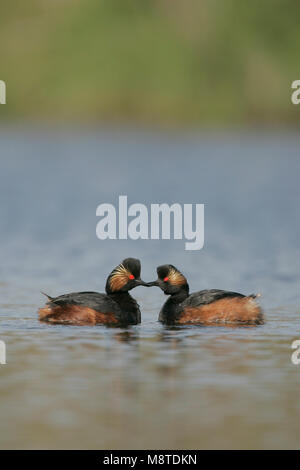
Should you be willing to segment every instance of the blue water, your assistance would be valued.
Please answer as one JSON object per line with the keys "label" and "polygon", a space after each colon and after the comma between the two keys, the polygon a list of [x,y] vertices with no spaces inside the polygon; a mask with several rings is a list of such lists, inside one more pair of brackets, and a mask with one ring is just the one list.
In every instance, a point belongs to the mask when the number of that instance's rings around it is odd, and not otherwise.
{"label": "blue water", "polygon": [[[300,338],[299,249],[300,230],[299,213],[300,138],[296,134],[284,132],[181,133],[133,130],[16,128],[0,129],[0,192],[1,248],[0,279],[0,338],[7,344],[7,365],[0,365],[0,448],[299,448],[300,412],[298,393],[300,382],[300,367],[291,363],[291,342]],[[42,324],[37,321],[37,309],[45,302],[40,290],[53,295],[80,290],[103,291],[107,275],[124,257],[140,257],[142,264],[142,277],[147,281],[155,279],[155,266],[165,263],[175,264],[187,277],[192,291],[208,288],[230,289],[244,293],[261,292],[266,325],[255,328],[191,327],[167,328],[157,323],[158,311],[166,299],[158,288],[138,288],[131,292],[139,302],[142,313],[142,324],[125,329],[98,327],[67,327]],[[104,201],[118,206],[118,195],[128,195],[128,203],[198,203],[205,203],[205,245],[201,251],[185,251],[184,240],[99,240],[96,236],[96,207]]]}

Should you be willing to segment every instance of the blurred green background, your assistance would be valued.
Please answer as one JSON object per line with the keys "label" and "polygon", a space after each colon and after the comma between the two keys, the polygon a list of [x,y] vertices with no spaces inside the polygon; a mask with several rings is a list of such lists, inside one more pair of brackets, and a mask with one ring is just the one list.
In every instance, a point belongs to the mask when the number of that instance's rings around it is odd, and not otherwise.
{"label": "blurred green background", "polygon": [[219,126],[265,124],[294,125],[300,118],[300,109],[291,104],[291,82],[300,78],[299,64],[300,48],[299,20],[300,3],[296,0],[135,0],[20,0],[11,2],[2,2],[0,20],[0,55],[1,59],[0,78],[7,83],[7,105],[0,108],[1,118],[80,121],[129,122],[163,125],[192,125]]}

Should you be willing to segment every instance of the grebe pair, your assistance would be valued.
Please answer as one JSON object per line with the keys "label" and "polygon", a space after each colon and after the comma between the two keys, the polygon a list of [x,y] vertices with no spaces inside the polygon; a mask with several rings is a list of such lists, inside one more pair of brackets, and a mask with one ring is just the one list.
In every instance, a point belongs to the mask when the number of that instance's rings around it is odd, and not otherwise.
{"label": "grebe pair", "polygon": [[134,298],[129,294],[130,290],[138,286],[159,286],[165,294],[170,296],[162,308],[159,317],[160,321],[167,324],[194,324],[203,325],[216,324],[255,325],[264,323],[262,312],[255,300],[255,295],[245,296],[239,293],[215,289],[209,290],[203,290],[189,295],[189,287],[185,276],[176,268],[172,265],[164,265],[157,268],[158,280],[147,283],[141,280],[141,265],[139,259],[127,258],[112,271],[106,282],[106,295],[94,292],[82,292],[63,295],[53,298],[45,294],[49,299],[45,307],[39,310],[39,319],[50,323],[79,325],[100,324],[120,326],[124,325],[137,324],[141,322],[141,313],[138,305]]}

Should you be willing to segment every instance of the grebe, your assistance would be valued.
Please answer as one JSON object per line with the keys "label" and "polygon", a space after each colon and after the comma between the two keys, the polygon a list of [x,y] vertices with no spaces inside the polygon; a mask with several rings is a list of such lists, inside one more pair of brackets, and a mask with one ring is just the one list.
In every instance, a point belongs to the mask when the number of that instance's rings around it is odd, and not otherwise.
{"label": "grebe", "polygon": [[114,325],[120,325],[137,324],[141,322],[141,313],[138,304],[128,291],[138,286],[148,286],[145,282],[141,280],[140,276],[141,270],[141,265],[139,259],[127,258],[114,269],[109,276],[106,283],[106,294],[94,292],[80,292],[63,295],[53,298],[45,294],[49,300],[43,308],[39,309],[39,320],[56,324],[79,325],[99,324]]}
{"label": "grebe", "polygon": [[157,267],[158,280],[148,283],[148,286],[157,286],[161,288],[165,294],[170,296],[162,308],[159,315],[159,321],[168,324],[191,324],[206,325],[213,324],[256,325],[263,324],[263,315],[261,309],[254,299],[258,296],[253,294],[248,296],[243,295],[239,293],[215,289],[209,290],[203,290],[189,295],[189,286],[185,277],[179,270],[172,265],[165,265]]}

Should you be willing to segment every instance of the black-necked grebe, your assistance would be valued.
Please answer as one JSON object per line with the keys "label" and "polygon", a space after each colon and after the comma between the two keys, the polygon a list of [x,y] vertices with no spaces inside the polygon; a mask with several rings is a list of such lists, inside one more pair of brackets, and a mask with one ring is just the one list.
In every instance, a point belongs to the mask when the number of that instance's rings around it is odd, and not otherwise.
{"label": "black-necked grebe", "polygon": [[148,286],[157,286],[161,288],[165,294],[170,296],[162,308],[159,315],[159,321],[169,324],[190,324],[207,325],[211,324],[256,325],[263,323],[263,315],[261,309],[255,300],[256,295],[252,295],[246,296],[239,293],[216,289],[199,291],[189,295],[189,287],[186,279],[182,273],[172,265],[165,265],[157,267],[158,280],[148,283]]}
{"label": "black-necked grebe", "polygon": [[86,325],[91,324],[122,325],[137,324],[141,322],[141,313],[138,304],[128,291],[138,286],[148,286],[145,282],[141,280],[140,276],[141,270],[141,265],[139,260],[131,258],[127,258],[112,271],[107,280],[106,285],[106,294],[94,292],[80,292],[63,295],[53,298],[45,294],[49,300],[43,308],[39,309],[39,319],[42,321],[58,324]]}

